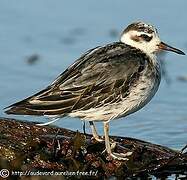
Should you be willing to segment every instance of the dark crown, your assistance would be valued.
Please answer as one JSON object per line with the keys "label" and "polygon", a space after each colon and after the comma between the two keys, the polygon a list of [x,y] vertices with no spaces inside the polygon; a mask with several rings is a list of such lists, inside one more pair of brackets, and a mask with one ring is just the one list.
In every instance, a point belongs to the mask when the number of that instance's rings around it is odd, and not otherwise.
{"label": "dark crown", "polygon": [[126,32],[133,30],[141,32],[149,33],[149,34],[153,33],[156,29],[151,25],[141,22],[137,22],[130,24],[124,31],[123,33],[128,33]]}

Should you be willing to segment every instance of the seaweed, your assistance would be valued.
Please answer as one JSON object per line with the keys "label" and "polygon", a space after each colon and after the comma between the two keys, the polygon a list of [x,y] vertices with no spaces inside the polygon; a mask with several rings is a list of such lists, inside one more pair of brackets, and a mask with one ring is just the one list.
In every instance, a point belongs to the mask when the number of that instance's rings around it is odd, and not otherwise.
{"label": "seaweed", "polygon": [[183,179],[187,178],[187,155],[186,150],[187,146],[180,151],[175,150],[159,145],[128,137],[123,137],[109,136],[113,141],[117,142],[114,151],[119,153],[122,152],[132,151],[133,152],[128,161],[121,161],[113,159],[104,151],[105,147],[104,142],[98,142],[93,139],[91,135],[72,131],[67,129],[49,126],[37,126],[35,123],[19,121],[14,119],[0,118],[0,169],[7,169],[9,172],[9,178],[16,179],[43,179],[107,179],[111,178],[122,179],[137,179],[166,178],[170,176],[174,177],[177,179]]}

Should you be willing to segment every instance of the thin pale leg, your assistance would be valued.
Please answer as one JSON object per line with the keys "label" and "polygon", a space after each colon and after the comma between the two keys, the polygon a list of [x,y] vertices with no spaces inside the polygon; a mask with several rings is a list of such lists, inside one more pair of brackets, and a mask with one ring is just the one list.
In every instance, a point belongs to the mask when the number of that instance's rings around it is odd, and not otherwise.
{"label": "thin pale leg", "polygon": [[89,121],[89,122],[92,132],[94,139],[98,141],[98,142],[102,142],[104,140],[102,139],[101,139],[97,132],[95,124],[94,125],[93,121]]}
{"label": "thin pale leg", "polygon": [[112,154],[112,152],[109,139],[109,122],[104,122],[104,128],[105,142],[106,150],[109,155],[115,159],[122,160],[127,160],[129,159],[125,157],[132,155],[130,154],[132,154],[132,152],[128,152],[124,154],[122,153],[118,154],[120,153],[115,153],[113,152]]}

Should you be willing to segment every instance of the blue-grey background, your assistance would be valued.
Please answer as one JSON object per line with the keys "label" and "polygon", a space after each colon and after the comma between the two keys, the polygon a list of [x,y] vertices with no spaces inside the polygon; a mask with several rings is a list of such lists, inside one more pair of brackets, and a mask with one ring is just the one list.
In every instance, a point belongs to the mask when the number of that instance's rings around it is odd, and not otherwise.
{"label": "blue-grey background", "polygon": [[[30,1],[22,0],[1,0],[0,3],[0,116],[9,117],[16,117],[3,114],[3,108],[13,103],[37,92],[45,87],[50,83],[69,65],[84,52],[91,48],[118,40],[119,34],[128,24],[134,21],[141,20],[155,25],[159,31],[162,40],[187,52],[187,0],[164,0],[151,1],[145,0],[138,1],[110,0],[95,1],[81,0],[77,1],[73,0],[34,0]],[[109,134],[134,137],[175,148],[180,149],[187,143],[187,82],[178,81],[176,77],[187,75],[187,57],[170,53],[166,55],[167,70],[172,83],[169,85],[163,80],[158,93],[148,105],[138,112],[125,118],[111,122],[111,130]],[[65,118],[55,123],[55,125],[76,130],[82,130],[82,123],[77,119]],[[16,118],[44,122],[48,120],[44,118],[28,117],[19,116]],[[39,60],[32,64],[28,64],[28,57],[35,54],[39,56]],[[102,123],[97,123],[99,131],[102,134]],[[89,127],[87,124],[87,132],[90,132]]]}

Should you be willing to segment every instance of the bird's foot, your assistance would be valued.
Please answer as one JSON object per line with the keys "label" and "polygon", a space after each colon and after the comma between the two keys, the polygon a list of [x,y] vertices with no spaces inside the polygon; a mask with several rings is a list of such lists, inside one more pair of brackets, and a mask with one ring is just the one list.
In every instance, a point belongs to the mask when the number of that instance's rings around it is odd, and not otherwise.
{"label": "bird's foot", "polygon": [[[114,158],[112,159],[122,160],[126,161],[129,160],[127,157],[132,155],[132,152],[123,153],[119,153],[111,152],[112,153],[108,153],[110,157]],[[115,148],[117,144],[116,142],[109,143],[112,144],[110,146],[112,152]],[[108,149],[105,149],[102,153],[102,154],[108,151],[106,150]]]}
{"label": "bird's foot", "polygon": [[95,138],[94,139],[99,142],[104,142],[104,139],[103,139],[99,137]]}
{"label": "bird's foot", "polygon": [[130,159],[127,157],[132,155],[132,152],[123,153],[119,153],[111,152],[113,153],[109,153],[109,157],[110,155],[113,159],[127,161]]}
{"label": "bird's foot", "polygon": [[99,142],[104,142],[104,138],[99,136],[93,136],[92,138]]}
{"label": "bird's foot", "polygon": [[[111,143],[109,144],[111,144],[110,148],[112,149],[110,150],[114,150],[116,146],[117,143],[114,141]],[[107,151],[106,147],[102,152],[103,155],[106,151],[107,153]]]}

